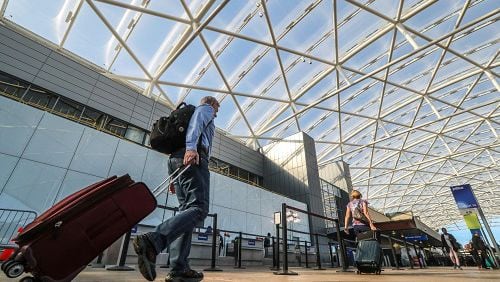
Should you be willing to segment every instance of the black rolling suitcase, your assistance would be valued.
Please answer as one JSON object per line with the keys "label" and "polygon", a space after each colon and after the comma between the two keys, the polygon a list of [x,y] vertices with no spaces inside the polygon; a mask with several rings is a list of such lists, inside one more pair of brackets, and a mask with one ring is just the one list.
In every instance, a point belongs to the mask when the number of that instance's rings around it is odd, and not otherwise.
{"label": "black rolling suitcase", "polygon": [[366,273],[371,273],[380,274],[382,270],[382,250],[380,244],[376,238],[377,236],[376,232],[369,231],[357,237],[366,238],[370,234],[369,239],[358,240],[356,251],[355,261],[357,268],[357,274]]}

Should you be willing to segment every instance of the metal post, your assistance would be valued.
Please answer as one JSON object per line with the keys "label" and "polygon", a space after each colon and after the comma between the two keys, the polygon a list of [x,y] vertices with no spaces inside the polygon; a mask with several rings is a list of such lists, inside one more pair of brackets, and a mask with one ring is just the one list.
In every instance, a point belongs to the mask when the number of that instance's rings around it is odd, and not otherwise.
{"label": "metal post", "polygon": [[410,253],[406,240],[403,235],[402,239],[403,238],[404,245],[405,249],[406,250],[410,265],[411,269],[414,269],[414,266],[413,261],[411,257]]}
{"label": "metal post", "polygon": [[413,244],[414,250],[418,260],[418,263],[421,270],[423,267],[421,261],[420,263],[420,259],[417,251],[416,244]]}
{"label": "metal post", "polygon": [[308,242],[306,241],[304,241],[305,247],[305,268],[309,268],[308,252]]}
{"label": "metal post", "polygon": [[276,224],[276,270],[279,271],[280,269],[280,239],[279,224]]}
{"label": "metal post", "polygon": [[423,268],[427,268],[427,266],[424,258],[425,250],[424,251],[423,247],[419,246],[420,249],[419,258],[420,261],[420,258],[423,265]]}
{"label": "metal post", "polygon": [[106,270],[113,271],[132,271],[135,269],[124,265],[126,264],[125,263],[128,250],[129,243],[131,236],[131,231],[128,231],[126,234],[124,239],[122,245],[121,251],[119,257],[119,263],[118,265],[107,268]]}
{"label": "metal post", "polygon": [[242,267],[241,263],[242,261],[242,232],[239,232],[238,249],[238,264],[233,268],[243,269],[246,267]]}
{"label": "metal post", "polygon": [[103,268],[105,267],[103,263],[102,265],[103,253],[100,253],[97,259],[96,263],[92,264],[92,268]]}
{"label": "metal post", "polygon": [[316,260],[317,268],[316,266],[315,270],[325,270],[321,265],[320,251],[319,244],[319,237],[317,233],[315,234],[316,254]]}
{"label": "metal post", "polygon": [[[348,269],[348,264],[346,252],[345,244],[341,236],[340,225],[340,221],[337,219],[335,222],[336,231],[337,235],[337,240],[339,244],[340,250],[340,254],[342,258],[342,269],[337,272],[353,272],[349,270]],[[347,226],[344,226],[344,228],[347,228]],[[338,254],[339,259],[340,261],[340,257]]]}
{"label": "metal post", "polygon": [[288,251],[287,232],[287,228],[286,213],[287,207],[286,203],[282,203],[282,207],[281,220],[282,228],[283,246],[284,258],[283,267],[283,271],[279,271],[273,273],[279,275],[299,275],[296,273],[288,270]]}
{"label": "metal post", "polygon": [[391,247],[391,251],[393,258],[395,262],[396,268],[396,270],[399,270],[400,269],[397,257],[396,256],[396,252],[395,252],[392,240],[392,237],[390,236],[388,236],[389,243]]}
{"label": "metal post", "polygon": [[275,238],[274,236],[270,237],[272,238],[272,244],[273,256],[272,261],[273,259],[273,266],[269,269],[273,270],[276,270],[277,269],[276,266],[276,251]]}
{"label": "metal post", "polygon": [[222,271],[222,269],[215,267],[216,261],[217,245],[217,241],[219,236],[218,232],[219,234],[217,223],[217,213],[213,214],[213,223],[212,242],[212,246],[211,263],[211,267],[209,268],[204,269],[204,271]]}
{"label": "metal post", "polygon": [[334,268],[335,267],[334,264],[332,249],[332,245],[331,242],[328,242],[329,254],[330,254],[331,268]]}

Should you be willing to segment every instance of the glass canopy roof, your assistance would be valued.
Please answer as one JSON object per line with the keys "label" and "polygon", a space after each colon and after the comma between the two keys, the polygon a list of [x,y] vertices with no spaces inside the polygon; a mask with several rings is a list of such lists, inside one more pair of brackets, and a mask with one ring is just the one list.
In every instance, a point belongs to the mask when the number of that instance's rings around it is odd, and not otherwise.
{"label": "glass canopy roof", "polygon": [[439,1],[387,0],[288,1],[284,0],[253,1],[145,0],[0,0],[2,23],[32,32],[34,36],[82,61],[89,63],[112,78],[133,84],[147,96],[159,99],[171,107],[182,101],[197,103],[202,96],[215,93],[222,105],[216,123],[219,128],[253,148],[258,148],[302,130],[316,140],[316,152],[320,166],[340,159],[349,163],[354,187],[359,189],[375,208],[383,212],[412,211],[433,228],[448,225],[461,219],[448,186],[471,183],[487,217],[498,224],[500,213],[500,145],[498,136],[500,127],[499,58],[500,35],[499,16],[500,0],[443,0]]}

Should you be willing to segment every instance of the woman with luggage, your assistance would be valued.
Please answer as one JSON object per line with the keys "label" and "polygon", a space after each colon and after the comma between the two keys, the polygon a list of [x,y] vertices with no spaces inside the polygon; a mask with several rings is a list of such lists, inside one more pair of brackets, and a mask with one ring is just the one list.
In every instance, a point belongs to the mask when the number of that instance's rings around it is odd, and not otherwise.
{"label": "woman with luggage", "polygon": [[361,233],[371,230],[375,231],[376,229],[370,216],[368,210],[368,202],[362,199],[362,194],[357,190],[352,190],[350,195],[352,200],[348,203],[346,211],[344,228],[344,232],[349,233],[348,229],[349,221],[352,216],[352,225],[356,236]]}

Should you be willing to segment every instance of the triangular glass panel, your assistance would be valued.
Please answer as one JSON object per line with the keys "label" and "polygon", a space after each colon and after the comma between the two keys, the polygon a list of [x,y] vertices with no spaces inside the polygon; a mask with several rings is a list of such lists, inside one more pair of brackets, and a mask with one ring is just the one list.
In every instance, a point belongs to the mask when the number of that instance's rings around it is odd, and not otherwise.
{"label": "triangular glass panel", "polygon": [[118,55],[110,71],[115,74],[119,75],[135,77],[140,78],[147,78],[146,74],[143,71],[135,61],[129,54],[126,50],[122,50]]}
{"label": "triangular glass panel", "polygon": [[434,39],[442,36],[452,31],[456,23],[460,10],[463,5],[463,1],[440,1],[433,4],[431,8],[425,9],[408,19],[405,23],[405,25],[415,30],[422,31],[427,36]]}
{"label": "triangular glass panel", "polygon": [[336,145],[331,145],[327,147],[322,151],[317,153],[318,157],[318,163],[320,163],[328,161],[335,161],[340,160],[341,150],[340,151],[340,146]]}
{"label": "triangular glass panel", "polygon": [[268,52],[263,52],[264,47],[258,49],[255,56],[250,55],[255,58],[242,67],[237,68],[242,71],[236,76],[229,77],[231,86],[235,92],[247,93],[258,96],[264,96],[284,100],[289,100],[289,98],[279,66],[275,51],[270,49]]}
{"label": "triangular glass panel", "polygon": [[[477,79],[479,75],[474,75],[474,76],[458,81],[455,83],[445,87],[443,87],[434,84],[434,87],[429,90],[429,94],[431,97],[435,97],[440,99],[444,99],[449,102],[455,104],[459,104],[463,100],[464,96],[468,93],[469,89]],[[488,79],[483,79],[484,82]],[[449,81],[444,81],[445,84]]]}
{"label": "triangular glass panel", "polygon": [[[333,60],[334,55],[332,51],[335,50],[334,41],[332,40],[325,41],[323,40],[333,33],[333,3],[330,1],[318,1],[311,3],[308,1],[298,1],[303,3],[300,3],[295,6],[290,5],[288,1],[286,3],[288,7],[280,7],[288,11],[288,15],[277,24],[273,24],[276,40],[280,46],[287,47],[302,52],[310,51],[316,45],[323,43],[327,44],[328,48],[323,50],[327,51],[320,57],[328,57]],[[277,13],[276,7],[270,8],[269,11],[270,14]],[[283,10],[278,12],[283,14]]]}
{"label": "triangular glass panel", "polygon": [[244,113],[251,125],[255,128],[257,125],[262,124],[270,117],[278,111],[283,108],[287,108],[288,104],[278,102],[274,101],[260,99],[254,100],[256,99],[249,99],[247,100],[242,97],[236,97]]}
{"label": "triangular glass panel", "polygon": [[424,91],[428,86],[432,73],[433,67],[438,63],[440,56],[440,52],[433,52],[429,54],[428,52],[420,52],[417,54],[392,66],[388,78],[388,80],[392,81],[418,91]]}
{"label": "triangular glass panel", "polygon": [[433,104],[429,103],[428,101],[424,99],[423,103],[422,103],[420,108],[415,119],[414,126],[418,126],[424,124],[435,121],[439,118],[433,110],[432,108]]}
{"label": "triangular glass panel", "polygon": [[239,34],[252,38],[270,43],[272,40],[263,10],[259,3],[257,4],[253,1],[229,1],[221,11],[211,20],[210,25],[212,27]]}
{"label": "triangular glass panel", "polygon": [[[339,19],[337,22],[338,30],[339,58],[349,57],[351,52],[355,52],[356,48],[364,42],[368,40],[369,37],[379,29],[390,24],[390,23],[379,17],[365,10],[356,7],[354,8],[360,12],[353,14],[351,14],[352,9],[347,8],[347,6],[352,6],[352,4],[341,1],[337,1],[337,15]],[[347,12],[348,16],[345,12]]]}
{"label": "triangular glass panel", "polygon": [[[343,60],[348,60],[342,65],[351,68],[358,69],[365,73],[369,73],[379,68],[388,63],[388,56],[393,33],[393,31],[389,31],[373,42],[366,46],[357,53],[353,53],[349,58],[344,57]],[[385,71],[378,73],[383,76],[385,73]]]}
{"label": "triangular glass panel", "polygon": [[350,136],[349,134],[349,140],[343,140],[344,142],[348,142],[353,143],[359,145],[366,145],[372,142],[373,142],[375,130],[377,126],[377,123],[372,123],[374,124],[369,125],[354,135]]}
{"label": "triangular glass panel", "polygon": [[[111,12],[115,13],[117,11],[122,13],[116,25],[116,32],[120,34],[127,44],[151,75],[154,75],[157,70],[177,42],[183,32],[190,27],[189,25],[162,18],[145,13],[113,7]],[[175,10],[165,6],[170,6],[174,7],[177,5],[164,5],[159,1],[148,2],[143,1],[142,8],[153,9],[157,12],[164,13],[167,11],[171,12]],[[117,53],[126,52],[116,39],[108,41],[106,51],[106,55],[111,58]],[[111,63],[108,63],[110,69],[115,68]],[[110,7],[109,5],[97,3],[95,4]],[[108,12],[103,14],[108,18]],[[150,34],[156,34],[152,38]]]}
{"label": "triangular glass panel", "polygon": [[347,140],[351,137],[356,134],[356,131],[361,130],[376,123],[376,121],[371,119],[364,118],[357,116],[346,114],[341,114],[341,119],[342,117],[341,124],[342,128],[343,140]]}
{"label": "triangular glass panel", "polygon": [[[312,80],[314,81],[323,75],[324,77],[311,87],[309,86],[305,88],[301,88],[298,93],[304,93],[298,98],[295,94],[293,99],[297,99],[297,102],[303,103],[308,105],[318,100],[329,93],[333,92],[336,88],[336,79],[337,75],[335,69],[325,76],[326,72],[319,75]],[[335,107],[336,110],[339,107]]]}
{"label": "triangular glass panel", "polygon": [[[207,30],[202,31],[209,47],[227,81],[234,90],[243,78],[249,73],[253,73],[252,77],[257,81],[253,83],[258,83],[262,84],[265,80],[266,76],[270,76],[274,73],[279,74],[279,66],[275,51],[271,48],[249,41],[221,34]],[[206,65],[202,68],[213,68],[213,61]],[[257,66],[259,70],[265,73],[261,74],[254,70]],[[246,90],[248,85],[244,86],[238,91]],[[242,54],[246,54],[245,56],[246,60],[242,60]],[[255,90],[249,92],[254,94]],[[271,83],[266,81],[266,84]]]}
{"label": "triangular glass panel", "polygon": [[[112,60],[113,55],[102,51],[107,49],[109,42],[117,42],[115,38],[111,32],[88,4],[83,4],[79,13],[67,38],[64,48],[71,52],[76,54],[103,68],[107,68]],[[108,20],[112,26],[116,26],[119,20],[122,16],[125,10],[120,10],[114,9],[109,5],[102,5],[102,9],[98,8],[101,12],[106,14],[106,20]],[[116,46],[111,47],[115,48]]]}
{"label": "triangular glass panel", "polygon": [[359,114],[366,116],[377,116],[379,110],[380,104],[380,100],[383,84],[384,83],[373,80],[365,80],[364,83],[360,83],[340,93],[341,103],[341,110],[352,113]]}
{"label": "triangular glass panel", "polygon": [[408,116],[413,118],[416,109],[421,100],[421,95],[416,94],[412,92],[398,88],[390,87],[388,90],[387,88],[383,98],[382,104],[382,108],[381,117],[385,117],[395,111],[398,111],[402,106],[405,109],[411,109],[408,103],[415,109],[412,114],[407,114]]}
{"label": "triangular glass panel", "polygon": [[467,112],[464,112],[464,113],[457,115],[453,116],[447,126],[448,128],[452,128],[455,126],[465,123],[465,122],[478,119],[478,117],[474,115]]}
{"label": "triangular glass panel", "polygon": [[[196,85],[210,88],[219,89],[223,85],[223,81],[219,73],[215,70],[213,65],[211,68],[207,69],[204,67],[210,62],[210,58],[203,45],[200,40],[201,39],[196,38],[188,45],[185,51],[180,54],[177,58],[166,70],[161,77],[160,80],[170,82],[186,84],[196,84]],[[202,79],[205,74],[207,79]],[[201,82],[205,82],[202,86]]]}
{"label": "triangular glass panel", "polygon": [[304,112],[299,119],[299,123],[302,130],[312,136],[314,136],[310,133],[316,132],[316,128],[320,127],[319,132],[323,132],[333,125],[331,124],[327,124],[324,122],[326,119],[334,114],[333,112],[312,108]]}
{"label": "triangular glass panel", "polygon": [[318,77],[332,69],[332,66],[315,60],[311,60],[285,51],[279,51],[280,56],[290,91],[293,97],[301,96],[304,91],[311,85],[309,84],[316,82]]}
{"label": "triangular glass panel", "polygon": [[444,58],[438,70],[437,71],[434,79],[431,88],[446,82],[460,76],[465,75],[469,72],[477,70],[477,67],[466,61],[450,53],[447,53]]}

